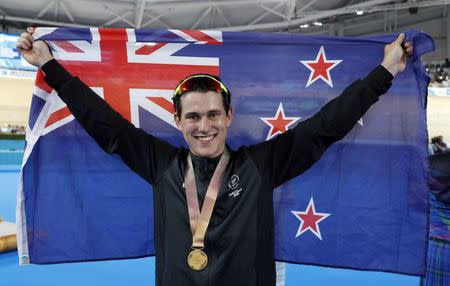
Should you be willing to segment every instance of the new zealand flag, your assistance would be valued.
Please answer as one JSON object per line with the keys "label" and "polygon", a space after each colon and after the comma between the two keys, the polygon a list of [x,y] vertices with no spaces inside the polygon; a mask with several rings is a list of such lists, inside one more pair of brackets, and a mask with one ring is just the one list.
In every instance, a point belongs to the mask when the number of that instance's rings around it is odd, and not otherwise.
{"label": "new zealand flag", "polygon": [[[48,42],[56,59],[74,75],[78,76],[115,109],[136,126],[175,145],[186,144],[174,126],[171,96],[180,79],[195,73],[218,74],[230,89],[236,114],[227,143],[234,148],[271,139],[310,117],[354,80],[362,78],[382,61],[384,45],[394,40],[396,35],[358,38],[304,36],[288,34],[244,33],[180,30],[86,29],[38,28],[35,37]],[[409,31],[406,38],[415,45],[415,53],[409,60],[407,69],[396,77],[391,88],[359,121],[345,138],[332,146],[312,168],[274,191],[276,260],[288,262],[423,275],[425,271],[428,225],[426,94],[428,80],[419,56],[434,49],[431,37],[416,31]],[[51,263],[139,257],[154,255],[152,197],[151,186],[127,168],[119,158],[102,151],[80,126],[57,95],[43,80],[42,74],[38,72],[30,114],[26,148],[18,193],[18,238],[20,263]]]}

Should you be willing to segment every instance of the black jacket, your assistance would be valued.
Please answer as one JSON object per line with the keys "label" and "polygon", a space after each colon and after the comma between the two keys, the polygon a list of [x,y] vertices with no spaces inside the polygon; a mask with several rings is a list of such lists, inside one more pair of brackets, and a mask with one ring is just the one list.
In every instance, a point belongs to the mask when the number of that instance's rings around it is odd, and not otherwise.
{"label": "black jacket", "polygon": [[[207,268],[202,271],[193,271],[188,266],[186,260],[191,247],[192,240],[185,194],[183,186],[188,150],[184,148],[177,148],[136,128],[112,109],[99,97],[77,78],[72,76],[53,59],[42,67],[49,85],[53,87],[78,121],[106,152],[119,154],[125,163],[153,186],[154,197],[156,275],[157,285],[234,285],[275,285],[273,195],[273,189],[308,169],[317,161],[331,144],[343,138],[370,107],[390,86],[392,75],[382,66],[375,68],[365,79],[356,81],[346,88],[342,94],[328,103],[314,116],[300,123],[294,128],[271,140],[251,146],[243,146],[237,150],[230,150],[230,159],[205,238],[205,250],[209,260]],[[199,158],[194,156],[193,160],[199,198],[202,201],[218,159]]]}

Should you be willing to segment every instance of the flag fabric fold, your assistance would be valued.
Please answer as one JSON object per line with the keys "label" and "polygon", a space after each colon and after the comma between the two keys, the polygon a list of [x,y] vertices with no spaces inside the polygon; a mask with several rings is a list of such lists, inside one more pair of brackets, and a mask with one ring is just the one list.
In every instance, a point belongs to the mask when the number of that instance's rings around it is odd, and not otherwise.
{"label": "flag fabric fold", "polygon": [[[282,34],[179,30],[147,30],[92,28],[37,28],[35,38],[47,41],[55,58],[67,69],[82,80],[124,117],[138,127],[177,146],[186,144],[174,125],[171,97],[176,84],[189,74],[204,73],[218,75],[231,91],[235,117],[227,143],[234,148],[271,139],[311,116],[353,81],[366,75],[381,62],[385,44],[395,40],[395,34],[357,38],[305,36]],[[428,80],[420,59],[421,55],[434,49],[434,43],[430,37],[418,31],[407,31],[407,39],[414,43],[415,53],[409,60],[407,69],[396,77],[391,88],[360,120],[345,138],[331,147],[311,169],[276,189],[274,193],[276,260],[288,262],[419,275],[424,275],[426,267],[426,249],[428,239],[426,93]],[[141,257],[154,255],[152,193],[151,186],[127,168],[119,158],[102,151],[80,126],[54,91],[44,82],[42,73],[38,72],[33,94],[26,140],[27,144],[19,183],[17,213],[19,260],[21,264],[35,263],[39,264]]]}

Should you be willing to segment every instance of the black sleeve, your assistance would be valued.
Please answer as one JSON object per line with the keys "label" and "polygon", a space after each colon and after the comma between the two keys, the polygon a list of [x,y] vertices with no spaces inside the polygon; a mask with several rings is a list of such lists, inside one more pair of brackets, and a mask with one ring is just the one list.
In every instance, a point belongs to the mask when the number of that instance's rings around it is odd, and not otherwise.
{"label": "black sleeve", "polygon": [[78,78],[74,77],[55,60],[51,60],[42,66],[42,70],[46,76],[45,79],[48,84],[57,91],[60,98],[65,102],[69,109],[76,119],[105,152],[118,154],[129,167],[147,181],[153,184],[161,173],[166,169],[177,151],[175,147],[151,135],[136,127],[111,108],[107,103],[87,86]]}
{"label": "black sleeve", "polygon": [[249,146],[250,154],[261,173],[268,177],[274,187],[278,186],[305,171],[318,161],[330,145],[343,138],[370,107],[377,101],[379,96],[385,93],[390,87],[393,76],[381,65],[376,68],[363,80],[357,80],[347,87],[340,95],[329,102],[317,113],[312,117],[298,124],[295,128],[291,129],[271,140],[254,145]]}

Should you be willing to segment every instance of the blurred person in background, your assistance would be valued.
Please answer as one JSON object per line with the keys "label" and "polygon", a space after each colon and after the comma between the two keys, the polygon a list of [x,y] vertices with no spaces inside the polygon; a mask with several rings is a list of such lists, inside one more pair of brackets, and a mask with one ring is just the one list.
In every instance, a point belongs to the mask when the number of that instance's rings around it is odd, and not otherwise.
{"label": "blurred person in background", "polygon": [[433,153],[436,154],[442,153],[446,153],[448,149],[447,146],[447,145],[443,140],[443,136],[437,136],[433,138],[432,138],[431,142],[433,146]]}

